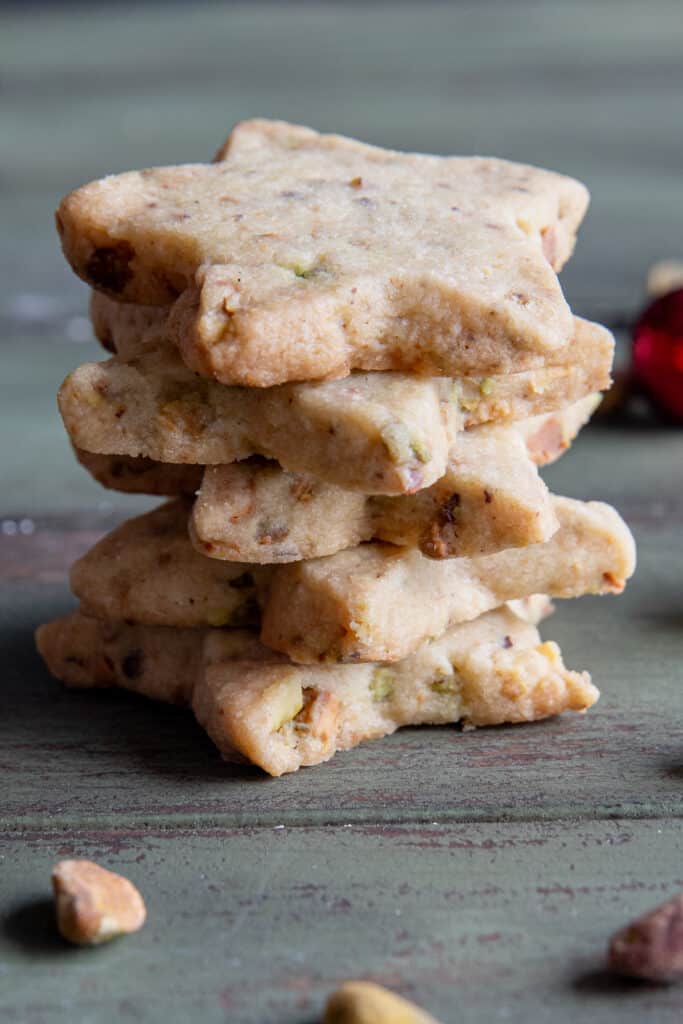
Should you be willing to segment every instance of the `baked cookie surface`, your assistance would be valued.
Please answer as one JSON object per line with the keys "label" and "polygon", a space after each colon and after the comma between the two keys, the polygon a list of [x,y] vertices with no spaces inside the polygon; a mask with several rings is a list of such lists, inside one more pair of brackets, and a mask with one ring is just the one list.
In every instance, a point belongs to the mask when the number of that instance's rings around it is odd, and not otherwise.
{"label": "baked cookie surface", "polygon": [[393,152],[283,122],[251,121],[237,126],[214,163],[152,169],[107,177],[76,190],[63,200],[56,215],[65,255],[82,279],[122,301],[155,305],[176,302],[170,327],[190,366],[223,382],[262,387],[290,381],[345,376],[354,369],[416,372],[428,375],[503,372],[535,366],[550,353],[570,346],[572,319],[555,274],[569,256],[589,199],[583,185],[560,174],[492,158],[440,157]]}
{"label": "baked cookie surface", "polygon": [[607,330],[577,319],[575,343],[578,362],[499,376],[449,378],[418,378],[396,373],[355,373],[343,380],[285,385],[268,389],[229,387],[194,375],[170,346],[152,347],[127,360],[116,357],[104,363],[82,364],[67,377],[60,390],[58,406],[74,446],[92,453],[146,457],[160,462],[211,465],[234,462],[256,454],[275,459],[288,470],[306,473],[346,489],[389,494],[411,493],[431,485],[445,473],[449,452],[462,428],[502,420],[517,420],[561,408],[609,385],[614,341]]}
{"label": "baked cookie surface", "polygon": [[262,617],[261,634],[263,642],[303,664],[327,659],[347,661],[366,660],[394,661],[405,657],[427,638],[441,635],[452,624],[470,620],[508,600],[542,592],[554,598],[568,598],[591,594],[620,593],[635,567],[635,549],[632,535],[618,513],[606,504],[553,497],[553,507],[560,527],[547,542],[478,557],[432,560],[413,549],[399,549],[378,543],[364,544],[329,557],[279,566],[272,576]]}
{"label": "baked cookie surface", "polygon": [[437,641],[425,644],[407,660],[396,664],[298,666],[260,645],[255,634],[243,631],[175,629],[101,622],[77,612],[38,628],[37,645],[52,673],[72,687],[119,686],[152,698],[190,706],[226,760],[247,759],[274,776],[328,760],[337,752],[391,733],[403,725],[462,723],[469,727],[533,721],[568,710],[585,711],[599,696],[588,675],[566,670],[557,644],[542,642],[535,625],[545,605],[538,603],[515,608],[506,605],[471,622],[455,626]]}
{"label": "baked cookie surface", "polygon": [[72,566],[70,582],[74,593],[81,596],[84,610],[95,617],[112,621],[123,620],[153,625],[180,624],[191,628],[205,626],[229,626],[237,628],[258,623],[260,615],[256,597],[256,578],[268,572],[265,568],[208,559],[195,552],[189,540],[187,527],[191,504],[189,500],[178,499],[159,506],[150,512],[128,520],[105,536]]}
{"label": "baked cookie surface", "polygon": [[[75,448],[75,453],[82,466],[106,488],[127,493],[174,496],[184,494],[191,495],[200,489],[205,467],[191,464],[163,463],[143,457],[96,454]],[[555,412],[542,414],[505,425],[519,432],[524,438],[529,455],[536,465],[542,466],[553,462],[567,451],[579,431],[587,422],[600,403],[601,394],[594,394]],[[261,464],[268,465],[270,460],[252,456],[241,465]]]}
{"label": "baked cookie surface", "polygon": [[554,497],[552,503],[560,528],[544,543],[483,556],[433,560],[418,551],[372,542],[322,558],[276,566],[244,565],[207,558],[193,548],[187,533],[191,503],[179,499],[127,522],[102,539],[72,567],[71,585],[86,614],[106,620],[181,627],[239,625],[257,620],[260,607],[262,643],[303,664],[327,661],[396,661],[406,657],[429,637],[438,637],[452,625],[473,619],[506,601],[543,593],[567,599],[589,593],[619,593],[635,567],[635,553],[632,535],[615,510],[605,504]]}
{"label": "baked cookie surface", "polygon": [[333,486],[309,475],[288,473],[275,464],[238,463],[207,468],[191,514],[190,535],[197,549],[208,557],[266,564],[298,561],[327,555],[375,538],[404,547],[417,547],[429,557],[444,558],[493,552],[509,547],[520,547],[547,540],[558,527],[547,489],[519,431],[513,426],[485,426],[461,433],[443,475],[436,483],[409,496],[371,496]]}

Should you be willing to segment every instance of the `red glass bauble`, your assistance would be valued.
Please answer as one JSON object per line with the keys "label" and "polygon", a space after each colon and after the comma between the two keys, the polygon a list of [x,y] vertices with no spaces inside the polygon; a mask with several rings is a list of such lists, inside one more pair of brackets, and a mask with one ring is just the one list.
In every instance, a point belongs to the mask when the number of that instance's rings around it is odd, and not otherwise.
{"label": "red glass bauble", "polygon": [[654,403],[663,411],[683,422],[683,288],[679,288],[655,300],[643,313],[635,326],[633,336],[633,369],[636,380],[650,396]]}

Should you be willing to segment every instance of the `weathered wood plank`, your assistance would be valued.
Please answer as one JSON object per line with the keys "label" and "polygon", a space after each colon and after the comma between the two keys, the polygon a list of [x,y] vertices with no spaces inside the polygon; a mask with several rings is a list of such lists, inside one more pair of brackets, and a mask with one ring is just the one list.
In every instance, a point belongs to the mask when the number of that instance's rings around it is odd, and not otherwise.
{"label": "weathered wood plank", "polygon": [[[253,114],[286,117],[392,146],[444,152],[489,152],[560,168],[587,180],[593,206],[563,282],[577,312],[624,324],[641,302],[644,271],[658,257],[681,255],[683,135],[680,130],[683,25],[677,0],[561,4],[519,0],[512,4],[222,4],[152,5],[1,14],[0,320],[2,356],[0,542],[0,770],[0,915],[0,1018],[25,1024],[89,1020],[300,1022],[316,1020],[324,996],[343,975],[369,974],[414,996],[447,1022],[680,1021],[680,991],[610,984],[596,969],[609,931],[683,884],[681,816],[683,618],[681,481],[683,444],[676,430],[612,427],[589,431],[547,477],[556,491],[616,501],[637,530],[641,569],[623,599],[566,604],[544,631],[562,644],[568,663],[590,668],[604,696],[591,714],[536,726],[462,734],[450,729],[408,731],[337,758],[329,765],[277,781],[223,765],[189,716],[117,693],[69,694],[47,676],[32,648],[31,630],[67,607],[66,564],[115,518],[144,508],[144,501],[102,493],[73,462],[53,401],[56,388],[69,367],[99,355],[87,339],[86,289],[72,277],[59,252],[51,214],[61,193],[83,180],[117,169],[208,157],[232,122]],[[139,880],[150,906],[150,924],[139,936],[90,954],[63,950],[45,920],[50,862],[70,854],[96,857]]]}
{"label": "weathered wood plank", "polygon": [[543,634],[560,642],[569,665],[589,668],[604,697],[586,716],[571,716],[539,725],[462,733],[454,729],[409,730],[335,758],[330,764],[271,782],[254,770],[224,765],[188,714],[118,693],[65,691],[47,676],[32,648],[31,629],[42,619],[58,614],[67,606],[66,566],[77,545],[65,532],[61,565],[54,532],[41,550],[38,536],[4,538],[0,547],[39,545],[37,560],[5,562],[33,575],[6,588],[3,601],[4,713],[0,768],[13,783],[0,793],[0,821],[5,827],[91,824],[112,827],[134,822],[201,822],[218,825],[420,820],[475,820],[680,815],[683,809],[680,781],[683,723],[680,713],[680,666],[683,661],[681,505],[669,520],[656,517],[647,503],[630,506],[640,546],[640,572],[622,597],[561,602],[557,615],[545,625]]}
{"label": "weathered wood plank", "polygon": [[[607,938],[614,929],[683,886],[683,827],[680,822],[617,821],[579,824],[364,826],[342,828],[159,832],[152,828],[91,834],[63,829],[0,841],[3,923],[0,938],[0,1017],[23,1024],[102,1023],[114,1020],[233,1022],[256,1024],[314,1024],[328,992],[344,977],[366,975],[417,1000],[447,1023],[506,1020],[514,1024],[613,1024],[630,1021],[679,1022],[683,1013],[682,989],[613,982],[601,972]],[[131,877],[148,902],[148,923],[140,933],[96,950],[68,950],[55,935],[48,904],[50,866],[63,856],[88,856]]]}

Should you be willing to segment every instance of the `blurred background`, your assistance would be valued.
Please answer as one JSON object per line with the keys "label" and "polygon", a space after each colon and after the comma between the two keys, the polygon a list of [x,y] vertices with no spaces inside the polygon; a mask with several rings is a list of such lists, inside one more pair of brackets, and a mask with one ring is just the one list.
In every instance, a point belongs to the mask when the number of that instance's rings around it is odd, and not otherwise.
{"label": "blurred background", "polygon": [[240,3],[15,3],[0,5],[0,320],[2,324],[2,470],[6,508],[18,513],[83,506],[132,509],[130,497],[102,493],[75,464],[56,413],[54,395],[63,375],[78,362],[99,357],[86,317],[87,290],[65,266],[54,229],[52,213],[62,193],[103,174],[151,165],[208,160],[236,121],[256,115],[288,119],[390,147],[447,154],[491,154],[550,167],[580,177],[594,197],[574,258],[562,278],[574,311],[623,329],[642,303],[645,271],[654,260],[683,256],[683,4],[678,0],[482,0],[478,2],[252,2]]}

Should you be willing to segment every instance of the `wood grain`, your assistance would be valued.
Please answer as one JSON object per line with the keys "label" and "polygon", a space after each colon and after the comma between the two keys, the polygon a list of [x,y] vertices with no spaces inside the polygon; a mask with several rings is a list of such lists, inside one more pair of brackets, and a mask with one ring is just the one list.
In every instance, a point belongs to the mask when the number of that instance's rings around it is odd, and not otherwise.
{"label": "wood grain", "polygon": [[[188,714],[118,693],[69,693],[47,675],[32,647],[34,626],[68,608],[67,565],[103,531],[150,502],[102,492],[75,463],[56,411],[54,393],[71,366],[98,357],[85,317],[87,294],[60,256],[51,214],[62,192],[108,171],[208,158],[233,122],[248,115],[279,116],[391,146],[448,153],[487,152],[558,168],[587,181],[593,205],[563,281],[575,311],[625,328],[641,302],[645,271],[653,260],[680,254],[683,231],[683,135],[680,130],[683,20],[675,0],[489,3],[227,3],[163,5],[26,8],[1,13],[0,327],[2,491],[0,495],[0,772],[0,1019],[25,1024],[108,1024],[111,1020],[313,1024],[330,989],[346,975],[368,976],[393,986],[452,1024],[679,1021],[683,1015],[681,991],[611,982],[601,970],[609,932],[682,886],[683,434],[664,424],[593,426],[546,476],[555,492],[616,503],[637,533],[640,571],[622,598],[569,601],[543,629],[560,643],[570,666],[589,669],[604,696],[591,713],[532,726],[464,733],[456,729],[407,730],[280,781],[224,764]],[[93,952],[66,949],[55,935],[49,902],[49,867],[58,856],[89,856],[132,877],[148,900],[150,922],[139,935]]]}
{"label": "wood grain", "polygon": [[[681,1019],[683,996],[680,988],[637,985],[611,980],[603,973],[607,936],[624,922],[682,887],[683,830],[680,822],[617,821],[580,823],[367,825],[321,828],[157,829],[152,826],[96,832],[43,830],[0,841],[5,917],[0,938],[0,961],[11,978],[22,977],[23,985],[0,991],[0,1016],[27,1024],[120,1020],[311,1024],[319,1019],[325,997],[343,978],[365,976],[415,999],[446,1023],[507,1020],[540,1024],[605,1024],[630,1020],[673,1024]],[[139,934],[93,951],[68,950],[56,934],[46,897],[51,863],[62,856],[85,856],[128,876],[142,892],[148,907],[148,922]]]}
{"label": "wood grain", "polygon": [[[273,782],[254,769],[240,769],[222,763],[189,714],[119,693],[66,692],[50,679],[32,648],[31,626],[64,610],[67,569],[70,559],[92,541],[95,531],[86,527],[83,513],[70,531],[65,517],[38,524],[34,536],[2,538],[0,549],[23,549],[2,560],[8,574],[20,577],[11,588],[11,618],[0,636],[7,671],[5,677],[7,741],[0,753],[0,765],[13,782],[0,802],[0,822],[31,828],[58,819],[69,826],[110,827],[142,820],[180,826],[198,820],[216,826],[422,820],[513,820],[680,815],[683,810],[681,783],[683,735],[679,696],[683,611],[679,601],[683,556],[677,542],[683,523],[682,506],[666,525],[636,505],[625,507],[640,542],[639,576],[620,598],[592,598],[558,603],[558,613],[543,626],[544,636],[560,641],[569,666],[589,668],[604,697],[586,716],[570,716],[529,727],[491,729],[465,733],[455,728],[410,730],[335,758],[329,765]],[[51,779],[68,780],[68,785],[51,785]]]}

